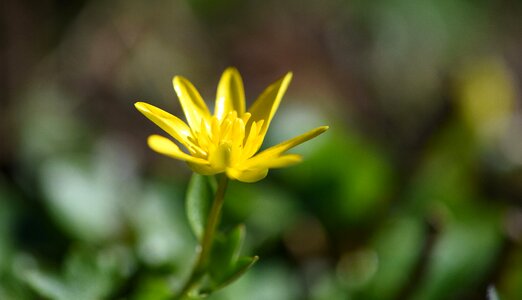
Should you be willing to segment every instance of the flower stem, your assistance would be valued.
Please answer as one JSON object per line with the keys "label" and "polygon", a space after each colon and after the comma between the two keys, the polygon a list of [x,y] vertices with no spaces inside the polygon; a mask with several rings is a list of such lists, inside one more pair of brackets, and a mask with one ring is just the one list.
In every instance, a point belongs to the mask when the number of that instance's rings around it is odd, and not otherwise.
{"label": "flower stem", "polygon": [[214,237],[221,213],[221,209],[223,205],[225,192],[228,184],[228,177],[224,174],[220,174],[217,190],[209,213],[206,225],[203,233],[203,237],[200,245],[198,248],[198,257],[189,277],[181,289],[178,295],[173,299],[182,299],[204,275],[207,266],[211,251]]}

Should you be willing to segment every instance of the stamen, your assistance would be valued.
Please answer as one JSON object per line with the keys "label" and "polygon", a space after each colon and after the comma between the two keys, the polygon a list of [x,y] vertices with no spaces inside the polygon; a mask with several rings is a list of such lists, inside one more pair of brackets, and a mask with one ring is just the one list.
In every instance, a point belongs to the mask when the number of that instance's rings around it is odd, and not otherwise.
{"label": "stamen", "polygon": [[216,144],[219,142],[220,130],[220,126],[219,121],[217,117],[212,117],[211,122],[211,139],[212,143]]}
{"label": "stamen", "polygon": [[244,140],[245,130],[243,121],[238,118],[234,121],[231,132],[233,144],[242,147]]}
{"label": "stamen", "polygon": [[251,113],[247,112],[240,118],[243,120],[243,121],[245,125],[246,125],[251,117]]}

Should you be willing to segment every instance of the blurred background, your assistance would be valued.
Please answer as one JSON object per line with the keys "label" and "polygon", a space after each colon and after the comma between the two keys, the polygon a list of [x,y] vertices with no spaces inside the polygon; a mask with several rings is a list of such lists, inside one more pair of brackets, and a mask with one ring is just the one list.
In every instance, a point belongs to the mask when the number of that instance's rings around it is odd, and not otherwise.
{"label": "blurred background", "polygon": [[267,86],[290,70],[295,76],[264,142],[269,146],[320,125],[331,125],[327,133],[293,151],[306,157],[299,166],[271,171],[267,179],[255,184],[232,183],[227,193],[222,228],[245,222],[247,230],[246,255],[257,254],[262,258],[246,276],[209,299],[309,299],[313,300],[370,299],[484,299],[494,286],[501,299],[522,299],[522,121],[521,106],[522,66],[522,1],[451,0],[305,1],[248,0],[120,1],[4,0],[1,5],[0,81],[0,299],[165,299],[169,289],[185,278],[196,246],[184,213],[184,193],[191,173],[187,165],[152,152],[146,145],[146,136],[162,131],[135,110],[134,101],[145,101],[181,116],[180,106],[170,83],[173,75],[182,75],[191,80],[211,106],[220,74],[228,65],[237,67],[244,78],[248,104]]}

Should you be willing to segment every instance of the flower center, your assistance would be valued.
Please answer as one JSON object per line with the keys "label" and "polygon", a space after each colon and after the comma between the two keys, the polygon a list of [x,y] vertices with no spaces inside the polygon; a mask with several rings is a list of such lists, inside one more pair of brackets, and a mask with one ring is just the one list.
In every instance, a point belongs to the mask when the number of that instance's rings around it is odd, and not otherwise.
{"label": "flower center", "polygon": [[263,138],[260,131],[264,120],[248,123],[251,116],[250,112],[245,114],[239,118],[236,111],[231,111],[220,121],[215,115],[209,120],[202,119],[200,126],[197,130],[192,129],[192,135],[194,139],[194,143],[201,149],[201,157],[209,160],[210,164],[217,164],[221,167],[230,167],[242,162],[254,155],[261,145]]}

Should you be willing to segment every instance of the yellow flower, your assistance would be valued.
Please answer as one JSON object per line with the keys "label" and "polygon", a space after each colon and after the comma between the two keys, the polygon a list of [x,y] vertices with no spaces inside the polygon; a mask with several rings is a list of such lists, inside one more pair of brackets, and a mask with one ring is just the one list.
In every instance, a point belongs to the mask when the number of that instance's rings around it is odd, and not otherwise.
{"label": "yellow flower", "polygon": [[245,107],[245,98],[242,80],[238,71],[234,68],[229,68],[224,71],[218,86],[214,114],[212,115],[195,87],[186,79],[180,76],[174,77],[173,84],[186,117],[187,123],[172,115],[152,105],[142,102],[135,103],[135,107],[148,118],[186,148],[188,153],[184,152],[170,139],[157,135],[151,135],[148,139],[148,145],[156,152],[187,162],[193,171],[205,175],[211,175],[225,172],[229,178],[245,182],[253,182],[263,179],[267,174],[269,168],[279,168],[289,166],[301,161],[300,155],[284,153],[289,149],[317,136],[327,130],[327,126],[319,127],[301,135],[257,153],[262,144],[271,121],[292,78],[292,74],[288,73],[281,79],[269,86],[264,91],[246,112]]}

